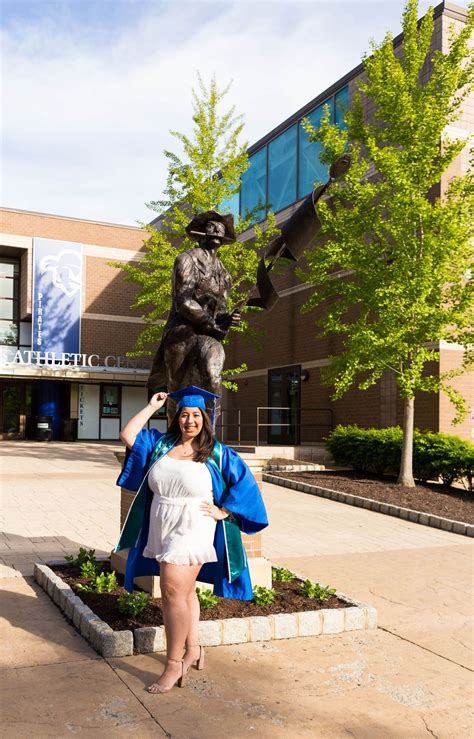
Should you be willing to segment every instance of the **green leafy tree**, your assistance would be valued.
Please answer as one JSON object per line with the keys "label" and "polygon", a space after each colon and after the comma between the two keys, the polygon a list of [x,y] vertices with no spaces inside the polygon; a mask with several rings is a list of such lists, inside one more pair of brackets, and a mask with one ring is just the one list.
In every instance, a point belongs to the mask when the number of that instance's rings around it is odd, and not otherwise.
{"label": "green leafy tree", "polygon": [[[244,125],[241,116],[236,116],[234,107],[221,114],[219,105],[228,92],[230,85],[220,91],[214,78],[207,87],[198,75],[199,89],[193,91],[193,127],[191,137],[177,131],[171,131],[183,150],[182,158],[172,151],[163,152],[168,163],[168,174],[163,199],[146,204],[161,216],[159,225],[143,224],[148,233],[144,243],[146,248],[143,259],[137,264],[115,262],[111,263],[125,272],[127,280],[136,283],[139,288],[135,303],[130,307],[141,311],[145,326],[131,355],[140,356],[153,354],[161,338],[164,322],[171,303],[171,274],[174,261],[178,254],[195,246],[196,242],[186,235],[185,228],[193,214],[213,209],[224,212],[228,210],[226,204],[240,189],[241,177],[249,165],[246,142],[239,143]],[[255,239],[222,246],[219,251],[219,257],[232,277],[233,285],[229,300],[229,312],[246,300],[255,282],[259,253],[280,231],[276,228],[274,215],[269,213],[264,227],[255,224]],[[235,225],[238,234],[248,229],[255,219],[257,208]],[[247,309],[243,307],[243,318],[239,326],[230,330],[226,343],[234,332],[252,334],[245,316]],[[236,374],[246,368],[243,364],[241,368],[227,370],[227,374]],[[235,383],[227,381],[225,385],[231,389],[236,389]]]}
{"label": "green leafy tree", "polygon": [[[372,55],[364,57],[365,76],[349,110],[345,112],[345,127],[331,124],[328,109],[319,129],[315,131],[307,120],[305,126],[312,140],[322,143],[321,161],[328,163],[346,151],[352,156],[352,167],[344,178],[333,185],[331,200],[319,205],[323,239],[308,255],[308,268],[301,276],[316,287],[303,310],[319,309],[322,315],[317,320],[322,335],[340,335],[343,343],[343,352],[333,357],[323,377],[339,398],[354,384],[363,391],[376,383],[387,370],[394,373],[400,396],[404,399],[403,450],[398,482],[413,487],[412,458],[415,393],[445,391],[457,409],[457,421],[465,414],[465,401],[452,385],[452,378],[472,366],[473,303],[472,298],[472,210],[473,188],[472,172],[452,179],[441,195],[439,181],[466,144],[464,140],[450,138],[446,128],[460,116],[461,106],[472,89],[473,65],[468,46],[473,27],[473,9],[469,10],[466,24],[457,35],[452,30],[448,52],[430,50],[434,24],[432,8],[417,24],[417,0],[408,0],[403,15],[404,48],[395,51],[390,34],[379,46],[372,42]],[[440,341],[455,342],[465,347],[463,366],[455,372],[438,373],[432,369],[438,358],[437,346]]]}

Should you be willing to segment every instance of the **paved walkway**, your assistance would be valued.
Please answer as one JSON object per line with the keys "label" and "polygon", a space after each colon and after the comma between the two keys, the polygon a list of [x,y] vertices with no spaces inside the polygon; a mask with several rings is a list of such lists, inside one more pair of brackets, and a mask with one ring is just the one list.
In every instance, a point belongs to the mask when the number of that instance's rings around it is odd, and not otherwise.
{"label": "paved walkway", "polygon": [[376,631],[207,649],[207,664],[204,673],[192,672],[187,687],[164,696],[149,696],[143,689],[161,667],[161,654],[104,660],[87,645],[30,577],[33,562],[77,551],[80,545],[108,552],[118,534],[119,496],[114,483],[119,468],[112,454],[120,445],[25,443],[1,444],[2,526],[0,586],[2,590],[0,674],[3,717],[2,737],[94,736],[170,736],[174,738],[269,737],[341,737],[380,738],[432,737],[460,739],[472,736],[471,690],[472,686],[471,562],[473,542],[460,536],[267,484],[264,492],[272,523],[264,537],[264,552],[272,561],[378,607],[380,629]]}

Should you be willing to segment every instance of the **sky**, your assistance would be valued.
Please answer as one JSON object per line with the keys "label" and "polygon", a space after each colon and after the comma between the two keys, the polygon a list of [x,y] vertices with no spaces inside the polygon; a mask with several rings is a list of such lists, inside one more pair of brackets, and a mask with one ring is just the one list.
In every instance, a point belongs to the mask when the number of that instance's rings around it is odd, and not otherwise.
{"label": "sky", "polygon": [[[181,154],[178,142],[169,133],[171,129],[189,133],[192,126],[192,87],[196,87],[198,71],[207,83],[214,74],[220,88],[233,81],[222,110],[234,105],[246,122],[243,137],[250,145],[360,63],[363,54],[370,50],[370,39],[380,42],[389,30],[394,36],[400,33],[404,0],[325,0],[247,1],[109,0],[2,0],[1,39],[2,112],[0,121],[2,167],[0,202],[2,206],[130,225],[151,221],[155,214],[144,203],[161,198],[167,170],[164,148]],[[420,0],[420,16],[431,3]]]}

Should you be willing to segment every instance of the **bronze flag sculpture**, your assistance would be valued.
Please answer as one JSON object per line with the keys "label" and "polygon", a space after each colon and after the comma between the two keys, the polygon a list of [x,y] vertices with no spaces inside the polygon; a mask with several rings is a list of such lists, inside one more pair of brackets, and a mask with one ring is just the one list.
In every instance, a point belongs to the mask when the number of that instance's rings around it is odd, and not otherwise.
{"label": "bronze flag sculpture", "polygon": [[[233,216],[220,214],[211,210],[195,216],[186,228],[186,232],[198,241],[198,246],[178,255],[174,263],[172,277],[172,305],[146,386],[155,390],[164,387],[170,392],[187,385],[195,385],[217,395],[221,395],[222,373],[225,357],[222,342],[232,326],[238,325],[240,318],[239,307],[229,314],[227,310],[227,302],[232,283],[230,276],[216,254],[223,242],[232,243],[236,240]],[[329,180],[309,194],[281,229],[281,234],[271,242],[259,264],[257,272],[257,295],[248,299],[246,305],[270,310],[279,298],[269,274],[277,259],[298,260],[321,228],[316,208],[317,202],[335,179],[346,173],[350,165],[350,155],[342,155],[331,166]],[[174,405],[168,402],[168,418],[174,415]]]}

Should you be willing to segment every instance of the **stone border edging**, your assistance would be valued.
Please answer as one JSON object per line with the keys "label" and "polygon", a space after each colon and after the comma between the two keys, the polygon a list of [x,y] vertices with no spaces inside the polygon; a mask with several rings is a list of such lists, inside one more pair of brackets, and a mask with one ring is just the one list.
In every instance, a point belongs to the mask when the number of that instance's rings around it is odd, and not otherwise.
{"label": "stone border edging", "polygon": [[300,464],[293,464],[284,464],[272,465],[268,464],[262,469],[268,470],[271,475],[272,472],[279,471],[295,472],[302,471],[321,471],[325,469],[325,465],[316,463]]}
{"label": "stone border edging", "polygon": [[[199,640],[202,646],[214,646],[340,633],[347,631],[377,629],[377,612],[374,607],[359,603],[337,592],[337,597],[349,604],[348,608],[330,609],[282,614],[203,621],[199,622]],[[133,655],[134,651],[142,654],[165,651],[166,646],[164,626],[138,628],[133,632],[129,630],[115,631],[95,614],[48,565],[34,563],[34,578],[95,650],[105,657],[120,657]],[[48,563],[53,565],[64,564],[63,560],[55,560]]]}
{"label": "stone border edging", "polygon": [[386,503],[379,502],[371,499],[300,482],[286,478],[273,475],[263,472],[262,477],[263,481],[278,485],[302,492],[354,506],[363,508],[387,515],[389,515],[423,525],[474,538],[474,525],[464,523]]}

